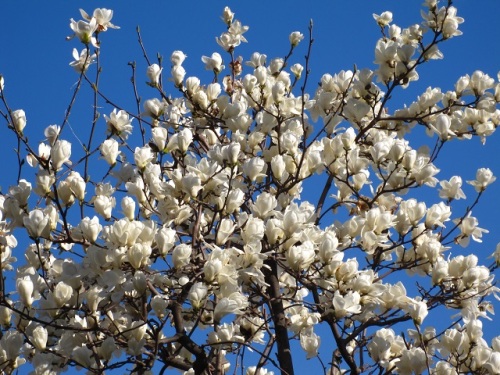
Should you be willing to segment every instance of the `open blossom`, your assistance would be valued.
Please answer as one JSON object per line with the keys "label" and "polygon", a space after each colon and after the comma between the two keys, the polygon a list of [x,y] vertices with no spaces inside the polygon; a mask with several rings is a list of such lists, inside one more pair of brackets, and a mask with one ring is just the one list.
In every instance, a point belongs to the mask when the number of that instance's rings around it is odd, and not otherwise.
{"label": "open blossom", "polygon": [[308,359],[318,356],[318,351],[321,341],[320,337],[314,333],[312,329],[307,329],[300,333],[300,342],[302,349],[306,351],[307,355],[306,359]]}
{"label": "open blossom", "polygon": [[454,199],[458,200],[461,199],[465,199],[466,197],[464,193],[461,188],[462,180],[460,176],[452,176],[449,181],[444,180],[440,182],[441,188],[439,194],[441,198],[450,200]]}
{"label": "open blossom", "polygon": [[496,246],[495,250],[491,255],[490,257],[494,259],[498,267],[500,264],[500,244],[499,242]]}
{"label": "open blossom", "polygon": [[98,236],[102,229],[102,225],[100,225],[98,217],[94,216],[92,219],[85,217],[80,223],[78,227],[85,239],[91,242],[95,242],[97,240]]}
{"label": "open blossom", "polygon": [[188,298],[191,304],[195,309],[199,309],[201,308],[206,297],[208,292],[208,286],[201,282],[198,282],[194,284],[193,285],[190,290],[188,296]]}
{"label": "open blossom", "polygon": [[[14,166],[15,184],[0,190],[0,277],[12,274],[16,281],[1,284],[0,313],[0,373],[15,373],[23,361],[30,361],[35,374],[51,375],[72,365],[90,373],[135,371],[150,374],[161,360],[186,375],[202,372],[263,374],[293,373],[296,359],[314,359],[308,372],[340,375],[349,372],[450,375],[461,373],[500,374],[500,337],[489,338],[481,322],[493,315],[493,298],[500,292],[494,281],[495,266],[500,266],[500,242],[487,265],[482,263],[482,250],[457,254],[471,240],[481,242],[485,231],[471,212],[485,195],[481,194],[496,178],[488,168],[480,168],[471,184],[479,194],[464,211],[452,213],[466,199],[461,176],[437,177],[441,147],[454,139],[485,138],[500,124],[500,74],[495,79],[479,71],[461,78],[451,90],[431,87],[406,105],[393,99],[410,81],[417,80],[421,64],[443,56],[437,45],[456,34],[462,21],[449,1],[425,0],[424,22],[405,28],[393,24],[392,12],[372,15],[380,27],[371,28],[381,36],[374,49],[377,67],[322,75],[317,85],[307,85],[314,58],[307,53],[303,67],[292,53],[305,37],[295,30],[284,40],[286,57],[269,58],[258,51],[245,59],[234,52],[248,30],[226,6],[218,43],[227,54],[214,52],[200,58],[208,72],[198,75],[183,65],[186,55],[177,49],[166,63],[175,90],[161,90],[164,59],[148,65],[144,85],[155,88],[157,98],[139,98],[142,88],[132,88],[132,109],[116,102],[112,93],[97,92],[85,73],[97,57],[89,48],[110,27],[113,11],[99,7],[90,15],[81,10],[84,21],[72,21],[71,28],[86,48],[74,51],[71,65],[94,93],[88,97],[95,121],[89,129],[73,128],[80,111],[69,111],[60,125],[40,125],[38,137],[25,137],[26,115],[23,110],[11,111],[1,90],[0,106],[20,156]],[[434,327],[433,313],[446,309],[457,316],[443,328]],[[416,125],[437,142],[428,147],[410,132]],[[25,155],[34,169],[21,168]],[[224,57],[231,70],[222,77]],[[139,123],[133,135],[133,118]],[[418,276],[409,281],[403,274]],[[292,352],[300,345],[304,353]]]}
{"label": "open blossom", "polygon": [[425,225],[427,228],[431,228],[437,225],[437,226],[444,227],[444,222],[448,221],[451,214],[450,207],[446,205],[442,202],[438,203],[440,204],[435,204],[428,209],[426,214]]}
{"label": "open blossom", "polygon": [[230,26],[227,32],[222,33],[220,37],[216,38],[217,43],[226,51],[232,51],[235,47],[239,46],[243,42],[248,42],[243,35],[249,28],[248,26],[243,26],[240,21],[236,20]]}
{"label": "open blossom", "polygon": [[187,265],[189,262],[191,257],[192,251],[192,247],[186,244],[181,244],[177,246],[176,246],[172,252],[172,260],[175,268],[180,268]]}
{"label": "open blossom", "polygon": [[360,294],[356,291],[354,292],[350,291],[344,296],[337,290],[334,295],[332,302],[332,306],[336,317],[341,318],[349,315],[361,313]]}
{"label": "open blossom", "polygon": [[430,126],[437,132],[441,140],[445,141],[456,135],[451,130],[451,121],[450,117],[444,114],[439,114],[441,115],[438,115],[434,123],[434,124]]}
{"label": "open blossom", "polygon": [[108,9],[104,8],[96,8],[91,17],[82,9],[79,10],[83,18],[89,21],[95,19],[98,27],[97,32],[105,31],[109,28],[119,29],[120,27],[114,25],[110,22],[113,16],[113,10]]}
{"label": "open blossom", "polygon": [[79,38],[81,42],[87,45],[92,44],[95,48],[99,48],[97,40],[93,34],[98,28],[97,19],[93,18],[88,22],[82,20],[76,21],[73,19],[70,20],[70,27],[73,31],[75,36]]}
{"label": "open blossom", "polygon": [[174,51],[171,55],[170,60],[172,64],[172,66],[181,66],[183,62],[187,56],[181,51]]}
{"label": "open blossom", "polygon": [[289,35],[289,40],[292,47],[296,47],[304,38],[304,35],[296,30]]}
{"label": "open blossom", "polygon": [[44,129],[44,135],[51,146],[53,146],[59,137],[60,131],[61,130],[60,126],[56,125],[50,125]]}
{"label": "open blossom", "polygon": [[300,79],[301,76],[304,68],[301,64],[297,63],[295,64],[293,64],[290,68],[290,70],[294,76],[298,79]]}
{"label": "open blossom", "polygon": [[100,184],[96,187],[95,191],[95,195],[92,200],[95,209],[98,214],[102,216],[108,221],[111,217],[112,210],[116,204],[116,198],[112,196],[115,190],[110,184],[106,183],[107,184]]}
{"label": "open blossom", "polygon": [[471,216],[471,212],[470,210],[466,217],[462,219],[455,219],[454,223],[458,225],[461,233],[456,240],[461,246],[466,247],[469,243],[470,238],[477,242],[482,242],[482,233],[489,233],[489,231],[485,229],[477,227],[479,223],[477,218]]}
{"label": "open blossom", "polygon": [[373,17],[376,21],[379,26],[384,27],[388,25],[392,22],[393,18],[393,16],[392,12],[388,11],[385,11],[379,15],[375,14],[373,14]]}
{"label": "open blossom", "polygon": [[44,238],[49,238],[51,229],[50,224],[49,217],[40,209],[35,209],[30,212],[29,215],[23,218],[23,223],[29,234],[31,238],[37,239],[41,237]]}
{"label": "open blossom", "polygon": [[61,307],[65,305],[71,298],[74,292],[72,287],[64,282],[61,281],[56,285],[52,292],[52,295],[55,303],[57,307]]}
{"label": "open blossom", "polygon": [[469,87],[473,90],[474,94],[479,95],[483,95],[487,89],[489,89],[493,87],[496,81],[488,75],[478,70],[472,74],[470,78]]}
{"label": "open blossom", "polygon": [[427,359],[427,355],[422,348],[412,348],[403,350],[401,357],[395,361],[397,368],[399,374],[405,375],[418,374],[422,374],[427,367],[428,360]]}
{"label": "open blossom", "polygon": [[214,310],[214,319],[216,322],[221,320],[225,316],[229,314],[238,314],[242,312],[242,310],[246,308],[247,302],[243,295],[236,292],[229,297],[225,297],[218,301],[216,306]]}
{"label": "open blossom", "polygon": [[158,248],[158,250],[161,256],[166,256],[170,250],[174,247],[176,239],[176,231],[170,228],[163,227],[156,233],[155,238]]}
{"label": "open blossom", "polygon": [[153,154],[151,149],[148,145],[144,147],[136,147],[135,151],[134,152],[134,159],[136,164],[139,169],[144,169],[148,163],[152,161],[154,158],[154,154]]}
{"label": "open blossom", "polygon": [[106,121],[108,132],[121,138],[122,139],[127,139],[130,134],[132,133],[133,127],[131,124],[133,119],[131,119],[128,113],[124,110],[118,110],[118,112],[116,108],[110,113],[109,118],[106,114],[104,117]]}
{"label": "open blossom", "polygon": [[170,152],[175,150],[179,150],[180,152],[185,153],[188,149],[193,140],[193,135],[190,129],[185,128],[171,137],[166,147],[166,149]]}
{"label": "open blossom", "polygon": [[71,191],[71,192],[79,201],[83,201],[84,199],[86,188],[86,184],[84,180],[80,174],[76,171],[71,171],[66,180]]}
{"label": "open blossom", "polygon": [[456,36],[462,35],[462,32],[458,28],[460,24],[464,22],[464,18],[456,16],[458,10],[454,7],[449,7],[446,11],[446,17],[442,24],[442,31],[444,38],[450,38]]}
{"label": "open blossom", "polygon": [[220,54],[216,52],[211,55],[211,57],[206,56],[202,56],[202,60],[205,64],[205,69],[214,71],[215,73],[219,73],[224,69],[224,65],[222,65],[222,58]]}
{"label": "open blossom", "polygon": [[90,64],[94,63],[97,56],[95,53],[89,56],[88,51],[87,49],[82,49],[82,50],[79,55],[77,48],[74,48],[72,54],[74,61],[70,62],[70,66],[74,68],[78,73],[86,72]]}
{"label": "open blossom", "polygon": [[427,303],[424,301],[409,299],[407,304],[406,307],[409,311],[409,313],[413,320],[416,324],[421,325],[423,321],[428,314],[428,310]]}
{"label": "open blossom", "polygon": [[164,110],[164,104],[157,98],[152,98],[154,99],[149,99],[145,101],[143,105],[144,107],[144,115],[151,117],[154,119],[157,119],[163,114]]}
{"label": "open blossom", "polygon": [[287,260],[291,268],[297,271],[305,270],[314,262],[315,256],[315,250],[313,245],[311,241],[307,241],[299,246],[293,246],[288,250],[287,255]]}
{"label": "open blossom", "polygon": [[476,180],[468,181],[467,182],[474,187],[477,192],[481,192],[483,191],[491,184],[496,180],[496,177],[494,176],[492,171],[488,168],[481,168],[477,170],[476,176]]}

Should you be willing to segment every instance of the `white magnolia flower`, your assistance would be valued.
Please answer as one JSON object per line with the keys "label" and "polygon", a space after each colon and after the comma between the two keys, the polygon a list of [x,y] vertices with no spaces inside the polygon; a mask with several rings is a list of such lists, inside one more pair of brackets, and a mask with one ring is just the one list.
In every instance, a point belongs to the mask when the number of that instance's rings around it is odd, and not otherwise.
{"label": "white magnolia flower", "polygon": [[89,55],[88,50],[84,49],[78,54],[78,50],[74,47],[72,54],[74,60],[68,64],[75,69],[75,71],[79,73],[86,72],[89,66],[94,63],[97,56],[96,54]]}
{"label": "white magnolia flower", "polygon": [[17,279],[16,283],[16,287],[17,291],[18,292],[22,303],[27,307],[31,307],[32,304],[34,299],[33,296],[34,289],[34,285],[30,277],[29,276],[25,276],[22,278]]}
{"label": "white magnolia flower", "polygon": [[356,292],[349,291],[346,295],[342,296],[338,290],[337,290],[334,295],[332,302],[334,312],[336,317],[341,318],[349,315],[361,313],[360,297],[360,293]]}
{"label": "white magnolia flower", "polygon": [[143,169],[153,160],[155,156],[150,147],[147,145],[148,146],[140,147],[136,147],[134,153],[134,160],[136,164],[137,167],[142,170]]}
{"label": "white magnolia flower", "polygon": [[297,63],[295,64],[293,64],[290,68],[290,70],[295,77],[296,79],[300,79],[304,68],[301,64]]}
{"label": "white magnolia flower", "polygon": [[115,206],[116,205],[116,201],[114,197],[103,195],[96,195],[93,200],[94,206],[94,208],[98,214],[102,216],[105,220],[109,220],[111,218],[112,210]]}
{"label": "white magnolia flower", "polygon": [[446,205],[442,202],[438,203],[440,204],[435,204],[428,209],[426,214],[425,225],[428,229],[436,226],[444,227],[444,222],[448,221],[450,216],[451,216],[451,212],[450,207]]}
{"label": "white magnolia flower", "polygon": [[171,55],[170,60],[173,66],[178,66],[182,65],[183,62],[187,56],[181,51],[174,51]]}
{"label": "white magnolia flower", "polygon": [[176,240],[176,230],[166,227],[162,227],[155,235],[155,240],[157,244],[159,253],[164,256],[174,247]]}
{"label": "white magnolia flower", "polygon": [[120,154],[119,147],[119,143],[113,138],[109,138],[104,141],[99,147],[100,152],[102,157],[110,166],[114,166],[116,163],[117,159]]}
{"label": "white magnolia flower", "polygon": [[403,350],[401,358],[395,361],[399,374],[407,375],[416,374],[422,374],[427,367],[427,355],[422,348],[412,348]]}
{"label": "white magnolia flower", "polygon": [[102,230],[102,225],[101,225],[97,216],[93,216],[92,219],[88,217],[83,218],[78,227],[82,234],[84,238],[93,243],[96,241],[99,235]]}
{"label": "white magnolia flower", "polygon": [[160,81],[160,76],[163,69],[156,63],[151,65],[147,68],[146,74],[149,79],[149,83],[154,86],[155,86],[159,85]]}
{"label": "white magnolia flower", "polygon": [[476,176],[476,180],[468,181],[466,182],[473,186],[477,192],[481,192],[483,191],[491,184],[496,180],[496,177],[494,176],[492,171],[488,168],[481,168],[477,170]]}
{"label": "white magnolia flower", "polygon": [[196,309],[200,309],[203,305],[203,304],[208,292],[208,286],[201,282],[196,282],[198,283],[193,284],[189,292],[188,297],[189,300],[192,306]]}
{"label": "white magnolia flower", "polygon": [[172,258],[173,264],[175,268],[180,268],[189,264],[191,258],[192,250],[191,246],[186,244],[181,244],[176,246],[172,252]]}
{"label": "white magnolia flower", "polygon": [[177,87],[181,87],[186,73],[185,69],[180,65],[174,65],[171,70],[171,73],[174,84]]}
{"label": "white magnolia flower", "polygon": [[55,304],[57,307],[61,307],[65,305],[71,298],[73,294],[73,288],[69,285],[61,281],[61,282],[57,283],[57,284],[53,290],[52,294]]}
{"label": "white magnolia flower", "polygon": [[461,199],[465,199],[466,197],[464,193],[461,188],[462,184],[462,180],[460,176],[452,176],[449,181],[444,180],[440,182],[441,188],[442,188],[439,193],[439,196],[444,199],[448,199],[450,200],[454,199],[458,200]]}
{"label": "white magnolia flower", "polygon": [[214,71],[215,74],[219,73],[224,69],[224,65],[222,65],[222,58],[220,54],[216,52],[211,55],[211,57],[206,56],[202,56],[201,60],[205,63],[205,69]]}
{"label": "white magnolia flower", "polygon": [[52,147],[50,151],[50,155],[52,163],[53,169],[56,171],[60,170],[63,164],[68,163],[66,164],[71,164],[70,160],[71,154],[71,143],[65,140],[57,140]]}
{"label": "white magnolia flower", "polygon": [[80,9],[80,12],[83,18],[89,21],[95,18],[97,26],[97,32],[101,32],[106,31],[108,27],[110,28],[119,29],[120,27],[114,25],[110,22],[113,16],[113,10],[108,9],[104,8],[96,8],[93,13],[91,18],[83,9]]}
{"label": "white magnolia flower", "polygon": [[37,239],[41,237],[44,238],[49,238],[51,229],[50,224],[49,217],[45,214],[43,210],[39,209],[31,210],[28,215],[23,218],[23,223],[29,234],[31,238]]}
{"label": "white magnolia flower", "polygon": [[[235,293],[239,295],[237,296],[232,295],[229,297],[225,297],[219,300],[214,310],[214,321],[219,322],[225,316],[229,314],[241,314],[248,304],[246,300],[240,293]],[[236,298],[241,297],[243,298]]]}
{"label": "white magnolia flower", "polygon": [[373,17],[376,21],[379,26],[384,27],[388,25],[392,22],[393,18],[393,16],[392,12],[388,11],[385,11],[379,15],[375,14],[373,14]]}
{"label": "white magnolia flower", "polygon": [[128,196],[124,196],[121,201],[121,205],[122,211],[126,218],[130,220],[131,222],[134,218],[136,205],[135,202],[133,198]]}
{"label": "white magnolia flower", "polygon": [[40,350],[45,350],[48,339],[48,333],[47,329],[40,325],[33,330],[31,340],[35,347]]}
{"label": "white magnolia flower", "polygon": [[312,329],[308,329],[300,332],[300,343],[302,348],[307,354],[307,359],[309,359],[318,356],[318,351],[321,341],[320,337],[314,333]]}
{"label": "white magnolia flower", "polygon": [[15,129],[18,133],[23,134],[23,130],[25,127],[27,122],[26,117],[24,110],[20,109],[18,110],[12,111],[11,115],[12,117],[13,124]]}
{"label": "white magnolia flower", "polygon": [[127,139],[128,135],[132,133],[133,128],[131,124],[133,119],[129,115],[125,110],[119,110],[118,112],[116,108],[111,112],[109,117],[104,115],[107,125],[108,132],[113,135],[115,135],[123,139]]}
{"label": "white magnolia flower", "polygon": [[223,11],[221,18],[224,22],[226,25],[230,26],[233,20],[234,16],[234,14],[228,6],[226,6]]}
{"label": "white magnolia flower", "polygon": [[409,299],[408,301],[409,303],[407,308],[409,311],[409,313],[413,320],[416,324],[421,325],[423,321],[428,314],[427,302],[423,301]]}
{"label": "white magnolia flower", "polygon": [[155,295],[151,300],[151,307],[157,316],[161,319],[165,317],[168,312],[168,300],[159,295]]}
{"label": "white magnolia flower", "polygon": [[306,241],[300,245],[291,247],[286,254],[287,258],[287,261],[292,269],[296,271],[300,271],[305,270],[314,262],[315,258],[315,251],[313,243],[310,241]]}
{"label": "white magnolia flower", "polygon": [[304,38],[304,36],[301,32],[297,31],[293,31],[289,36],[289,40],[292,47],[296,47]]}
{"label": "white magnolia flower", "polygon": [[82,20],[78,21],[78,22],[73,19],[70,20],[70,27],[75,34],[69,38],[75,36],[79,38],[81,42],[87,45],[90,44],[96,48],[100,48],[99,47],[97,40],[93,34],[97,31],[99,26],[95,18],[91,18],[90,22],[86,22]]}
{"label": "white magnolia flower", "polygon": [[469,243],[470,238],[477,242],[482,242],[482,233],[489,233],[489,231],[485,229],[478,227],[479,222],[476,218],[471,216],[471,212],[470,210],[466,217],[462,219],[456,219],[452,221],[458,225],[461,233],[456,240],[461,246],[466,247]]}

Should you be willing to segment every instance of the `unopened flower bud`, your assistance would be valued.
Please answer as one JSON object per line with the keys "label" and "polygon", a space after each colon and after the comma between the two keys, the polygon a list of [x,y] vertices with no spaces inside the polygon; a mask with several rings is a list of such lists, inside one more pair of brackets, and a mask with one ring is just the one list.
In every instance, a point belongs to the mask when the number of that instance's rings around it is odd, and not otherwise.
{"label": "unopened flower bud", "polygon": [[16,288],[20,298],[21,302],[27,307],[31,307],[31,306],[33,302],[33,297],[34,285],[30,277],[26,276],[21,279],[18,279],[16,283]]}
{"label": "unopened flower bud", "polygon": [[11,115],[12,115],[13,124],[15,129],[18,133],[22,134],[27,122],[26,117],[24,110],[20,109],[18,110],[12,111]]}
{"label": "unopened flower bud", "polygon": [[48,334],[47,329],[40,325],[33,330],[32,337],[32,342],[36,349],[43,350],[47,347],[46,346],[48,338]]}
{"label": "unopened flower bud", "polygon": [[151,85],[155,86],[159,85],[159,79],[163,68],[162,68],[157,64],[151,64],[147,69],[146,73],[150,81]]}
{"label": "unopened flower bud", "polygon": [[51,149],[50,154],[52,162],[53,168],[56,171],[60,170],[64,163],[69,163],[70,158],[71,154],[71,143],[65,140],[57,140]]}
{"label": "unopened flower bud", "polygon": [[135,213],[135,203],[134,199],[128,196],[127,196],[122,199],[121,204],[122,211],[127,219],[132,220],[134,219]]}

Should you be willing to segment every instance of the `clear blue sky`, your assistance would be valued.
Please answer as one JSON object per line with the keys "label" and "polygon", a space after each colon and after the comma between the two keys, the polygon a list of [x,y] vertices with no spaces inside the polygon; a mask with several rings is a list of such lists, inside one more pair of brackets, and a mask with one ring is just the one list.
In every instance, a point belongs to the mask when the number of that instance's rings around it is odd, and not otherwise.
{"label": "clear blue sky", "polygon": [[[323,73],[335,73],[343,69],[374,67],[374,45],[380,34],[372,14],[392,10],[395,23],[403,27],[420,22],[421,0],[296,1],[174,1],[58,1],[5,1],[1,3],[0,32],[2,41],[0,51],[0,73],[5,77],[7,98],[12,109],[23,108],[29,121],[25,132],[32,141],[41,141],[46,125],[61,123],[78,76],[69,65],[73,48],[83,48],[76,40],[66,41],[65,37],[71,34],[69,18],[80,19],[79,7],[91,14],[95,7],[115,9],[113,23],[120,26],[121,30],[110,30],[102,35],[101,61],[103,67],[101,88],[110,98],[126,107],[133,108],[133,94],[130,82],[131,71],[128,62],[137,60],[140,95],[145,99],[156,97],[154,90],[144,85],[146,65],[137,42],[136,26],[140,25],[142,36],[150,57],[154,60],[157,51],[167,60],[173,50],[182,50],[189,56],[184,64],[188,76],[199,76],[205,84],[210,78],[200,57],[218,51],[226,58],[214,39],[225,29],[220,17],[224,5],[229,5],[240,21],[251,28],[245,35],[249,42],[236,50],[245,62],[254,51],[267,54],[268,58],[285,56],[288,51],[288,34],[297,30],[306,34],[310,18],[314,21],[314,43],[311,64],[312,74],[308,91],[313,93],[317,82]],[[500,28],[498,24],[500,5],[499,0],[456,0],[454,4],[465,21],[460,28],[465,34],[441,45],[445,60],[431,62],[419,69],[420,80],[405,91],[399,90],[395,96],[402,94],[392,106],[409,103],[429,86],[439,86],[445,91],[452,88],[458,78],[479,69],[495,77],[500,69]],[[493,134],[482,147],[477,139],[470,142],[451,142],[437,165],[442,171],[438,177],[442,180],[458,173],[466,180],[474,179],[476,168],[489,167],[500,177],[500,134]],[[485,195],[481,206],[473,211],[473,216],[479,217],[480,226],[491,230],[482,244],[473,243],[468,249],[454,248],[452,254],[475,252],[483,259],[493,251],[500,238],[498,215],[500,211],[500,179]],[[13,156],[2,157],[7,172],[0,174],[0,184],[4,193],[15,180],[15,160],[11,151],[14,147],[12,134],[3,125],[0,129],[1,150]],[[91,126],[91,92],[87,89],[82,92],[81,101],[76,105],[70,122],[78,136]],[[307,43],[301,43],[291,63],[302,63]],[[484,322],[492,337],[500,333],[497,325]],[[102,113],[108,113],[113,109],[103,103]],[[15,256],[22,258],[22,247],[17,247]],[[473,189],[466,188],[466,194],[473,198]],[[74,136],[68,135],[67,139],[76,143]],[[436,201],[437,193],[428,199]],[[103,118],[99,129],[104,129]]]}

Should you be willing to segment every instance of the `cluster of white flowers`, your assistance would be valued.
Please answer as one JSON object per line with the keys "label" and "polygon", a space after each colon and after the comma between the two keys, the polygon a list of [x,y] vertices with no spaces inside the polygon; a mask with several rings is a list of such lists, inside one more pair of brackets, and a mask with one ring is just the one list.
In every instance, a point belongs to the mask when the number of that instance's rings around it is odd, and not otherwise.
{"label": "cluster of white flowers", "polygon": [[[204,85],[198,77],[188,75],[182,64],[187,56],[180,50],[170,54],[170,73],[177,99],[163,92],[162,66],[153,63],[146,68],[149,86],[159,95],[143,102],[143,114],[109,107],[99,144],[88,144],[84,161],[72,162],[72,144],[63,138],[63,126],[49,125],[44,132],[45,139],[35,151],[24,135],[27,116],[23,110],[9,111],[9,126],[28,150],[27,160],[36,172],[33,184],[22,178],[0,197],[1,272],[12,270],[12,250],[23,230],[29,239],[24,264],[16,269],[16,295],[2,290],[0,302],[0,322],[5,332],[0,339],[0,369],[8,374],[28,360],[34,365],[33,374],[55,374],[73,365],[98,373],[128,365],[137,373],[151,373],[155,363],[176,368],[185,374],[225,373],[249,346],[263,355],[257,366],[246,366],[246,374],[273,374],[272,365],[291,375],[290,340],[298,340],[308,359],[320,355],[320,326],[326,326],[338,346],[330,373],[341,374],[347,369],[408,374],[500,373],[500,335],[489,345],[482,337],[482,320],[492,313],[488,298],[498,292],[492,273],[500,261],[500,246],[494,254],[496,263],[490,267],[480,265],[477,255],[452,256],[449,250],[456,243],[464,247],[488,233],[470,213],[495,176],[488,168],[481,168],[472,182],[477,199],[466,212],[452,215],[454,201],[465,198],[460,175],[439,181],[438,154],[447,141],[477,136],[484,140],[500,124],[500,83],[480,71],[460,78],[451,92],[430,87],[407,107],[389,112],[387,92],[418,79],[417,67],[429,60],[443,57],[436,45],[462,33],[457,29],[462,21],[451,4],[438,8],[436,1],[428,0],[423,23],[402,29],[393,23],[391,12],[373,15],[383,34],[374,51],[377,68],[324,74],[315,94],[295,93],[294,86],[305,70],[299,62],[288,66],[293,54],[272,59],[255,51],[246,63],[234,54],[248,30],[227,6],[221,15],[227,30],[216,39],[228,60],[229,74],[219,83],[219,75],[226,70],[221,53],[201,57],[206,69],[215,73],[214,82]],[[83,76],[97,56],[89,46],[106,51],[97,36],[113,26],[111,9],[96,9],[91,17],[81,10],[83,21],[71,21],[71,30],[86,47],[80,54],[75,48],[71,65]],[[460,320],[441,333],[425,319],[438,305],[457,310]],[[440,147],[414,149],[407,135],[416,126],[422,126]],[[409,295],[403,283],[387,277],[396,272],[415,274],[423,281],[419,294]],[[430,205],[411,196],[410,190],[424,185],[437,189],[440,202]],[[321,181],[317,205],[300,199],[305,179]],[[90,161],[109,170],[102,181],[91,181],[86,164]],[[291,52],[305,39],[301,32],[290,33]],[[414,324],[399,336],[394,326],[402,321]]]}

